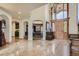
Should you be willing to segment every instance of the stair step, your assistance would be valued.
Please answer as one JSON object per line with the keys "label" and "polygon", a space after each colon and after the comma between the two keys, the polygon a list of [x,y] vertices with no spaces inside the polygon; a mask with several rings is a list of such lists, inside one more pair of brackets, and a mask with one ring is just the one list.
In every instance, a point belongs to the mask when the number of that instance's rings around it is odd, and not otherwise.
{"label": "stair step", "polygon": [[70,47],[73,49],[71,50],[78,51],[79,51],[79,46],[77,45],[78,46],[74,46]]}

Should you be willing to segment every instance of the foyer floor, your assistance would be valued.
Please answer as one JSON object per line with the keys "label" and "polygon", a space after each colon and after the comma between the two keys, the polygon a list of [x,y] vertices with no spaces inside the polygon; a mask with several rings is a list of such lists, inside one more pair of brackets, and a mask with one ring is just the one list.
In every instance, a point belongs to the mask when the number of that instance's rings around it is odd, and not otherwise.
{"label": "foyer floor", "polygon": [[24,40],[20,40],[17,42],[7,45],[1,49],[0,50],[0,56],[52,56],[53,54],[52,47],[51,49],[52,45],[52,41],[46,41],[36,40],[30,41],[26,40],[22,39]]}

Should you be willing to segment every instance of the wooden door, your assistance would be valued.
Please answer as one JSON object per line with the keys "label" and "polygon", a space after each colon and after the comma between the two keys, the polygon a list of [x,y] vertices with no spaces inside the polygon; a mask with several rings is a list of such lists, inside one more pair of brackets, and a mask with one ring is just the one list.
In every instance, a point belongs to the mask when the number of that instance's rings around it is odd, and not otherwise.
{"label": "wooden door", "polygon": [[60,20],[61,21],[55,21],[55,38],[58,39],[63,39],[64,37],[64,21]]}

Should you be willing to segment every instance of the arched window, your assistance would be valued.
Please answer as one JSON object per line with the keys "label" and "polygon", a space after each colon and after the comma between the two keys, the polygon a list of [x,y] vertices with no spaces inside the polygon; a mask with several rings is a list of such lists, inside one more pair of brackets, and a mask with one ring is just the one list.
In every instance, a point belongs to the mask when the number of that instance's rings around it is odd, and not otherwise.
{"label": "arched window", "polygon": [[63,19],[67,18],[67,11],[62,11],[56,14],[56,19],[60,20]]}
{"label": "arched window", "polygon": [[[67,11],[61,11],[57,13],[56,14],[56,20],[60,20],[67,18]],[[52,19],[54,19],[55,21],[55,14],[53,12]]]}

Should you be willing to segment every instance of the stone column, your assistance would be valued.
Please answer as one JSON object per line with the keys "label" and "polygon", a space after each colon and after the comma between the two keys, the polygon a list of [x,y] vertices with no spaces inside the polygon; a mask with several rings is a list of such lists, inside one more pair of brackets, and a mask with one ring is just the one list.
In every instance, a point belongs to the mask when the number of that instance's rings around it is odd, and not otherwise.
{"label": "stone column", "polygon": [[7,32],[9,44],[10,43],[12,42],[12,19],[9,19],[8,22],[8,32]]}
{"label": "stone column", "polygon": [[29,20],[28,25],[28,40],[33,40],[33,27],[32,20]]}
{"label": "stone column", "polygon": [[11,41],[15,42],[15,22],[13,22],[12,25],[12,38],[13,40]]}
{"label": "stone column", "polygon": [[20,39],[24,39],[24,24],[22,20],[20,20],[19,25],[19,37]]}
{"label": "stone column", "polygon": [[41,40],[46,40],[46,23],[47,22],[43,21],[43,39]]}
{"label": "stone column", "polygon": [[45,12],[43,22],[43,39],[41,40],[46,40],[46,21],[49,20],[49,7],[48,3],[45,7]]}
{"label": "stone column", "polygon": [[33,27],[32,20],[29,20],[28,23],[28,47],[29,51],[31,49],[33,49]]}
{"label": "stone column", "polygon": [[13,31],[12,36],[15,37],[15,22],[13,22],[12,25],[12,33]]}

